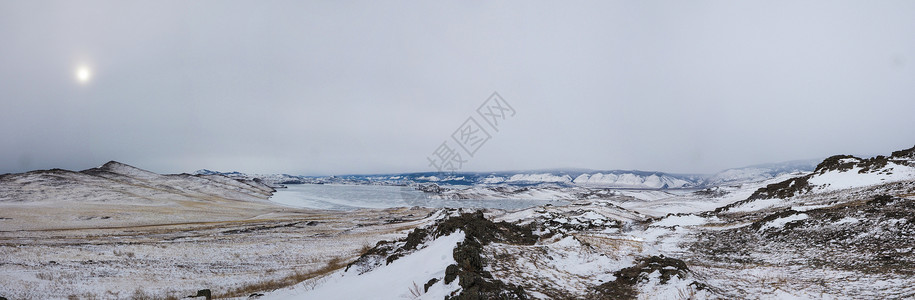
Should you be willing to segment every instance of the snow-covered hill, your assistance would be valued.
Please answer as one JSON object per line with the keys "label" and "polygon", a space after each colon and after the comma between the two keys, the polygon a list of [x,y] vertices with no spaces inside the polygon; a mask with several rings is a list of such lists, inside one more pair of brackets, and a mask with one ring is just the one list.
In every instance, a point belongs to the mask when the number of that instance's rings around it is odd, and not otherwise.
{"label": "snow-covered hill", "polygon": [[793,203],[811,203],[830,198],[836,198],[835,194],[857,193],[861,194],[894,193],[906,193],[915,179],[915,147],[908,149],[893,152],[890,156],[877,156],[869,158],[861,158],[849,155],[836,155],[828,158],[819,163],[814,171],[802,176],[795,177],[779,182],[770,184],[757,190],[747,199],[719,209],[719,211],[728,210],[750,210],[762,207],[776,207]]}
{"label": "snow-covered hill", "polygon": [[286,184],[295,184],[314,183],[314,179],[309,177],[289,175],[290,174],[249,174],[238,172],[221,172],[205,169],[201,169],[194,172],[195,175],[222,175],[236,180],[249,181],[257,180],[273,188],[281,188]]}
{"label": "snow-covered hill", "polygon": [[701,184],[703,187],[709,187],[762,181],[778,177],[782,175],[800,172],[809,172],[813,171],[821,160],[799,160],[777,163],[763,164],[744,167],[727,169],[706,178]]}
{"label": "snow-covered hill", "polygon": [[[263,210],[277,210],[278,206],[267,200],[275,190],[255,180],[238,180],[219,175],[196,175],[184,174],[162,175],[112,161],[102,166],[77,172],[59,169],[33,171],[25,173],[0,175],[0,206],[4,211],[4,218],[0,218],[0,225],[6,229],[28,228],[52,224],[58,226],[98,226],[105,227],[134,225],[148,223],[162,223],[165,215],[172,222],[215,220],[242,215],[251,216]],[[56,218],[54,222],[45,222],[45,218]]]}

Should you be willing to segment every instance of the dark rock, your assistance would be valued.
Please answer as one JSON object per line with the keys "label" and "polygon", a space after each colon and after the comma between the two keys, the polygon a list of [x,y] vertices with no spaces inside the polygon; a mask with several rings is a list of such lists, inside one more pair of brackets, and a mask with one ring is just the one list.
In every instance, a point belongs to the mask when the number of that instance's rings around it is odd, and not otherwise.
{"label": "dark rock", "polygon": [[[484,245],[494,242],[525,245],[533,245],[539,238],[533,234],[532,226],[520,226],[505,222],[493,222],[485,218],[481,210],[444,219],[427,228],[416,228],[405,238],[396,242],[380,242],[347,267],[347,270],[355,265],[368,270],[382,263],[389,263],[416,250],[419,246],[429,240],[450,234],[460,230],[466,234],[464,240],[457,245],[452,252],[457,263],[447,266],[444,281],[448,285],[458,278],[462,288],[461,293],[449,299],[528,299],[527,295],[522,288],[492,278],[491,274],[484,270],[486,263],[482,254]],[[427,285],[431,286],[434,282],[430,281]]]}
{"label": "dark rock", "polygon": [[531,227],[520,226],[504,222],[495,223],[485,218],[481,210],[447,219],[436,225],[434,231],[437,236],[447,235],[461,229],[465,234],[465,240],[458,244],[453,251],[453,256],[457,263],[446,268],[445,282],[450,283],[457,277],[462,288],[460,294],[445,299],[528,299],[527,293],[521,287],[505,283],[492,277],[490,273],[484,270],[486,263],[482,255],[483,246],[492,242],[508,243],[530,245],[536,243],[537,237],[532,232]]}
{"label": "dark rock", "polygon": [[[825,160],[816,166],[815,172],[823,172],[833,170],[846,171],[854,167],[856,163],[861,159],[851,155],[835,155],[825,159]],[[855,159],[844,163],[841,161],[847,159]]]}
{"label": "dark rock", "polygon": [[758,230],[767,223],[774,220],[781,218],[787,217],[801,213],[788,208],[787,210],[782,211],[768,215],[765,217],[757,221],[752,223],[750,227],[754,230]]}
{"label": "dark rock", "polygon": [[[604,283],[598,286],[590,293],[588,298],[599,299],[636,299],[638,294],[635,287],[640,282],[648,279],[648,275],[656,271],[660,273],[660,282],[665,285],[674,275],[683,280],[689,271],[686,263],[681,260],[660,255],[641,259],[633,266],[622,269],[614,273],[616,280]],[[705,287],[705,285],[694,281],[698,287]]]}
{"label": "dark rock", "polygon": [[436,184],[424,184],[416,187],[416,189],[427,193],[432,193],[439,194],[444,191],[447,190],[443,188]]}
{"label": "dark rock", "polygon": [[424,242],[429,232],[426,230],[421,228],[417,228],[407,235],[406,242],[402,248],[406,250],[415,250],[418,245]]}
{"label": "dark rock", "polygon": [[896,198],[889,195],[880,195],[876,196],[871,200],[870,200],[866,203],[871,206],[885,206],[896,201],[900,198]]}
{"label": "dark rock", "polygon": [[891,158],[898,159],[915,159],[915,147],[911,148],[892,152],[891,157]]}
{"label": "dark rock", "polygon": [[445,272],[444,282],[445,284],[449,284],[454,281],[457,277],[460,270],[460,269],[456,264],[452,264],[448,266],[447,265]]}
{"label": "dark rock", "polygon": [[780,182],[768,185],[755,191],[747,200],[779,198],[789,198],[799,194],[805,193],[811,190],[813,188],[809,185],[808,181],[812,175],[804,176],[793,178]]}
{"label": "dark rock", "polygon": [[373,269],[377,266],[381,265],[381,262],[386,260],[386,257],[391,258],[387,255],[395,251],[396,246],[395,242],[389,241],[378,241],[375,246],[364,253],[355,261],[349,264],[345,269],[346,272],[353,266],[359,266],[359,273],[362,274]]}
{"label": "dark rock", "polygon": [[424,292],[428,292],[429,288],[433,285],[439,281],[439,279],[435,278],[433,278],[428,281],[428,282],[424,284]]}
{"label": "dark rock", "polygon": [[197,291],[196,295],[188,296],[189,297],[195,298],[198,297],[205,297],[206,300],[211,300],[212,298],[212,294],[210,289],[203,289]]}

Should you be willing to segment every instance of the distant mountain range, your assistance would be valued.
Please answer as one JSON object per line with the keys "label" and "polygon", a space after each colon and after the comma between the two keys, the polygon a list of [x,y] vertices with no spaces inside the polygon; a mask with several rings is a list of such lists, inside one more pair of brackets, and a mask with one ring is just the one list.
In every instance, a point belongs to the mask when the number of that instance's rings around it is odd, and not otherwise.
{"label": "distant mountain range", "polygon": [[248,180],[258,179],[271,186],[280,187],[286,184],[350,184],[395,185],[426,184],[471,186],[475,185],[544,186],[571,187],[655,189],[701,188],[722,185],[764,180],[791,173],[813,171],[820,160],[803,160],[750,166],[741,168],[728,169],[712,175],[667,173],[654,171],[620,170],[563,169],[543,170],[488,172],[457,172],[453,173],[433,172],[425,172],[390,174],[323,176],[301,176],[285,174],[249,174],[237,172],[221,172],[203,169],[194,173],[201,175],[219,174],[232,178]]}

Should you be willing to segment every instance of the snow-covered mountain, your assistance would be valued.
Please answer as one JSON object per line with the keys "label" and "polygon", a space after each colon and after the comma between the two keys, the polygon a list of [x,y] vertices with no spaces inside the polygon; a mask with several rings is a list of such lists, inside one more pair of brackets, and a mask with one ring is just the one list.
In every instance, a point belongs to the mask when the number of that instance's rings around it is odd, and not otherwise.
{"label": "snow-covered mountain", "polygon": [[545,171],[510,172],[501,172],[485,174],[475,173],[465,173],[439,179],[430,177],[416,178],[430,182],[442,181],[447,182],[462,177],[474,184],[495,184],[518,185],[524,186],[529,185],[552,184],[563,186],[575,186],[609,188],[646,188],[650,189],[695,187],[702,176],[692,175],[671,174],[660,172],[653,172],[621,170],[600,171],[590,170],[547,170]]}
{"label": "snow-covered mountain", "polygon": [[701,175],[677,174],[631,170],[612,170],[606,171],[562,169],[560,170],[512,171],[498,172],[457,172],[453,173],[431,172],[363,175],[350,175],[319,177],[309,176],[251,174],[236,172],[220,172],[208,170],[198,170],[194,174],[218,174],[233,178],[252,180],[256,178],[270,185],[280,187],[284,184],[317,183],[402,185],[419,184],[458,185],[462,186],[485,185],[533,186],[615,188],[656,189],[699,187],[705,177]]}
{"label": "snow-covered mountain", "polygon": [[598,172],[591,174],[582,174],[577,177],[573,181],[576,185],[590,187],[615,187],[654,188],[672,188],[693,187],[697,186],[696,177],[690,177],[671,175],[663,173],[643,174],[628,172]]}
{"label": "snow-covered mountain", "polygon": [[250,180],[257,179],[273,187],[281,188],[285,184],[350,184],[395,185],[429,184],[463,186],[532,186],[643,189],[703,188],[723,185],[762,181],[778,177],[785,174],[813,171],[818,161],[814,160],[801,160],[786,162],[757,165],[739,168],[728,169],[712,175],[690,174],[677,174],[653,171],[623,170],[559,169],[543,170],[488,172],[428,172],[358,175],[320,176],[301,176],[285,174],[250,174],[238,172],[221,172],[203,169],[193,173],[202,175],[217,174],[237,179]]}
{"label": "snow-covered mountain", "polygon": [[784,174],[803,172],[805,173],[813,171],[821,160],[819,159],[814,159],[810,160],[800,160],[777,163],[761,164],[738,168],[727,169],[706,178],[700,185],[707,187],[762,181],[778,177]]}

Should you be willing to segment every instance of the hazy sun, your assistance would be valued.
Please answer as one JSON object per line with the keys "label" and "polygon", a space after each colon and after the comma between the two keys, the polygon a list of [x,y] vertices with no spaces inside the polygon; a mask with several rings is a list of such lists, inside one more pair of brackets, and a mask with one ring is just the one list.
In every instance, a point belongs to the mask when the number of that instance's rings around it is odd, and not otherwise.
{"label": "hazy sun", "polygon": [[77,68],[76,73],[76,79],[81,83],[87,83],[91,78],[91,71],[88,67],[82,66]]}

